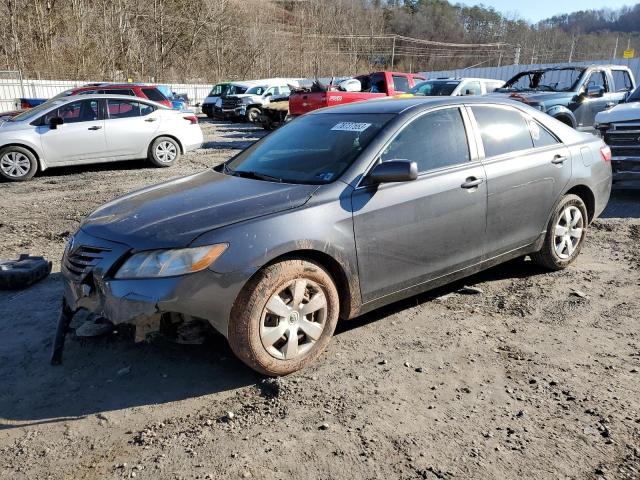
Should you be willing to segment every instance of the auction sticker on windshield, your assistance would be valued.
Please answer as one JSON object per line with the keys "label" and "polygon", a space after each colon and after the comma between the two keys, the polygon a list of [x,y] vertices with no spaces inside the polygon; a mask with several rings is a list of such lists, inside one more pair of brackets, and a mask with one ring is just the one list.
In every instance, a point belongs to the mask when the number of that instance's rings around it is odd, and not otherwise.
{"label": "auction sticker on windshield", "polygon": [[340,122],[330,129],[333,131],[343,131],[358,132],[362,132],[372,125],[369,123],[347,122]]}

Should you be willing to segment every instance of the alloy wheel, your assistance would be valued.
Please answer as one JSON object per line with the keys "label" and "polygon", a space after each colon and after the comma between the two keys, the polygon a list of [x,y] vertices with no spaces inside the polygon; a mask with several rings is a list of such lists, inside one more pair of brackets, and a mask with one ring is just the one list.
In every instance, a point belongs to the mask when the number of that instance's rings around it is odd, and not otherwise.
{"label": "alloy wheel", "polygon": [[584,219],[580,209],[572,205],[566,207],[559,217],[555,227],[554,236],[554,247],[556,255],[561,259],[565,260],[571,257],[577,248],[582,238],[584,226]]}
{"label": "alloy wheel", "polygon": [[5,175],[12,178],[21,178],[28,174],[31,168],[31,163],[28,157],[22,153],[13,151],[5,154],[0,160],[0,168]]}
{"label": "alloy wheel", "polygon": [[176,158],[177,154],[177,149],[176,145],[169,141],[162,141],[156,146],[155,153],[157,160],[162,163],[171,163]]}
{"label": "alloy wheel", "polygon": [[321,287],[316,283],[307,279],[297,279],[282,288],[270,297],[263,310],[260,325],[260,336],[263,346],[271,356],[283,360],[291,360],[305,355],[321,337],[326,323],[328,306],[326,297]]}

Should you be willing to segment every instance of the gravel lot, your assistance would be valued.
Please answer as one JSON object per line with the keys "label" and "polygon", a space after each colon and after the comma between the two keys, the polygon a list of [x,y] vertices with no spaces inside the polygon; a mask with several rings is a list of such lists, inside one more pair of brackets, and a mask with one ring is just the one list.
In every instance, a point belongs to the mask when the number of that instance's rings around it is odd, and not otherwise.
{"label": "gravel lot", "polygon": [[[262,479],[559,478],[640,479],[640,191],[616,192],[603,218],[594,223],[577,264],[564,272],[546,273],[524,260],[511,262],[451,286],[404,301],[342,324],[323,358],[311,368],[280,380],[263,379],[235,359],[223,339],[215,338],[200,346],[176,345],[160,339],[135,346],[124,331],[101,338],[81,340],[69,336],[62,367],[49,367],[48,359],[61,293],[59,263],[65,239],[87,213],[106,201],[131,190],[210,167],[263,135],[261,130],[245,125],[202,121],[206,147],[183,157],[173,169],[153,169],[140,162],[51,170],[24,184],[1,184],[0,259],[27,252],[54,259],[54,272],[48,279],[24,291],[0,292],[0,479],[201,479],[258,478]],[[465,284],[479,288],[476,294],[457,293]]]}

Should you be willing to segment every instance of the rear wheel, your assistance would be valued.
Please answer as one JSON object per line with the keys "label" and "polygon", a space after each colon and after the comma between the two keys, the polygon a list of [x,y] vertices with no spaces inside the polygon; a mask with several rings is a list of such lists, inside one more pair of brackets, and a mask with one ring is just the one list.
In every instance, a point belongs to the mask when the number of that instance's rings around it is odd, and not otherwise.
{"label": "rear wheel", "polygon": [[0,176],[7,180],[14,181],[23,181],[31,179],[36,173],[38,166],[37,160],[32,152],[25,148],[17,146],[9,146],[0,150]]}
{"label": "rear wheel", "polygon": [[268,266],[253,278],[238,297],[231,314],[229,329],[229,342],[234,353],[247,365],[264,374],[272,376],[286,375],[296,371],[315,361],[325,349],[335,329],[339,313],[339,297],[334,283],[328,272],[315,263],[304,260],[288,260]]}
{"label": "rear wheel", "polygon": [[165,136],[156,138],[151,145],[149,151],[148,158],[151,163],[158,167],[168,167],[174,164],[180,155],[180,147],[176,140],[170,137],[163,137]]}
{"label": "rear wheel", "polygon": [[576,195],[571,194],[565,196],[557,206],[548,225],[544,243],[542,249],[532,255],[532,260],[544,267],[554,270],[560,270],[565,268],[575,261],[582,247],[586,234],[588,219],[587,209],[581,198]]}

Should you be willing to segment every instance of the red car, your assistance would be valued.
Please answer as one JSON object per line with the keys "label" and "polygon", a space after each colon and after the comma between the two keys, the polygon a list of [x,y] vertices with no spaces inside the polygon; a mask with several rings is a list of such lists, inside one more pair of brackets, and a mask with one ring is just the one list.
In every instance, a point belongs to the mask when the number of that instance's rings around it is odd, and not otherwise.
{"label": "red car", "polygon": [[96,84],[91,84],[67,90],[52,98],[56,98],[65,96],[89,94],[107,94],[127,95],[134,96],[150,100],[172,108],[172,103],[156,86],[152,85],[132,83],[115,84],[111,83],[100,83]]}

